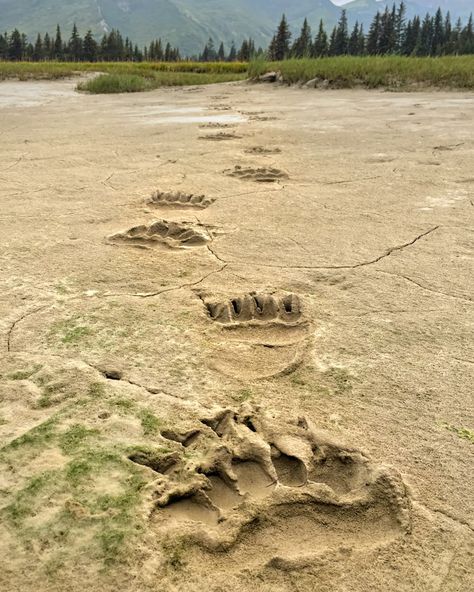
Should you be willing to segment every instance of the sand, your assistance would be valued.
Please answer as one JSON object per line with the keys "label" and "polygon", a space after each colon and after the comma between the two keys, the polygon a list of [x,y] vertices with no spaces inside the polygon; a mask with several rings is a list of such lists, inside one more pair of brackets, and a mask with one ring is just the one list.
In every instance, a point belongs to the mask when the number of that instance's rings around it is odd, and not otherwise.
{"label": "sand", "polygon": [[4,82],[0,84],[1,275],[0,462],[0,586],[2,590],[240,591],[465,592],[474,589],[473,396],[474,97],[462,92],[317,91],[240,83],[107,96],[75,94],[73,81],[55,82]]}

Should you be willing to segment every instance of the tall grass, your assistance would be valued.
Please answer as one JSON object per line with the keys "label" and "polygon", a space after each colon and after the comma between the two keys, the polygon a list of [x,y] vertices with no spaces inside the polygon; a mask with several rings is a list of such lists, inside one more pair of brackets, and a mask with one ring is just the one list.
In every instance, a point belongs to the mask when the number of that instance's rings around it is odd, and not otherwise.
{"label": "tall grass", "polygon": [[113,93],[136,92],[150,90],[164,86],[176,86],[209,84],[226,82],[238,80],[246,78],[247,74],[213,73],[177,72],[157,71],[150,74],[146,75],[126,74],[102,74],[89,80],[79,83],[76,88],[80,91],[84,91],[95,94]]}
{"label": "tall grass", "polygon": [[174,63],[166,62],[96,62],[92,63],[88,62],[0,62],[0,80],[14,78],[22,80],[39,79],[55,79],[71,77],[83,73],[97,72],[113,74],[143,76],[151,78],[157,72],[189,73],[215,75],[219,74],[234,75],[244,75],[247,71],[248,64],[240,62],[211,62],[207,63],[193,62],[178,62]]}
{"label": "tall grass", "polygon": [[362,57],[343,56],[327,58],[290,60],[279,62],[256,61],[249,64],[248,71],[250,78],[255,78],[264,73],[272,71],[280,71],[284,82],[290,84],[305,83],[316,78],[328,81],[329,87],[338,88],[361,86],[370,88],[383,87],[391,88],[406,87],[427,86],[470,89],[474,88],[474,56],[448,56],[436,58],[420,58],[395,56],[373,57]]}

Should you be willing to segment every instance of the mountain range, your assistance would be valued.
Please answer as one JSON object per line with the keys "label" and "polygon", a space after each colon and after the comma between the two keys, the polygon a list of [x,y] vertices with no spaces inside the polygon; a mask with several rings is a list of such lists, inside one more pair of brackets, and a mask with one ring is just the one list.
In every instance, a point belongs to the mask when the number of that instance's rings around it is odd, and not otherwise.
{"label": "mountain range", "polygon": [[[74,21],[83,35],[89,28],[97,38],[114,27],[140,45],[159,37],[180,48],[183,55],[197,54],[210,36],[217,44],[222,40],[228,48],[233,40],[238,46],[245,37],[252,37],[258,46],[266,47],[277,26],[282,13],[286,14],[292,30],[296,34],[306,16],[315,30],[321,17],[329,30],[337,22],[342,8],[328,0],[0,0],[0,30],[6,31],[17,28],[33,39],[38,32],[54,32],[56,24],[60,24],[65,38],[69,35]],[[429,12],[434,13],[439,4],[445,13],[449,9],[453,18],[461,17],[465,20],[473,9],[473,0],[406,0],[408,16]],[[358,20],[367,26],[377,10],[383,10],[386,4],[392,6],[392,0],[354,0],[344,5],[350,25]]]}

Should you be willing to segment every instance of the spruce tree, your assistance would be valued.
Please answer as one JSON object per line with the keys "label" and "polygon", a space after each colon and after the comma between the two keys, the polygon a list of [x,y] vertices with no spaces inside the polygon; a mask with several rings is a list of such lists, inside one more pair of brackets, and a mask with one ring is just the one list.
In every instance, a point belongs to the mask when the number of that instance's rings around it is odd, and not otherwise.
{"label": "spruce tree", "polygon": [[290,51],[290,47],[291,33],[285,15],[283,14],[275,37],[274,52],[274,60],[280,61],[286,59],[289,55]]}
{"label": "spruce tree", "polygon": [[313,49],[312,53],[313,57],[324,57],[328,55],[328,39],[327,34],[324,28],[323,20],[321,19],[319,24],[319,28],[313,45]]}
{"label": "spruce tree", "polygon": [[472,12],[466,25],[462,30],[460,36],[459,49],[459,53],[464,54],[470,54],[474,53],[474,26]]}
{"label": "spruce tree", "polygon": [[43,42],[41,36],[42,35],[38,33],[35,44],[33,52],[33,56],[32,56],[35,61],[42,61],[44,58],[44,53]]}
{"label": "spruce tree", "polygon": [[347,16],[346,11],[347,10],[343,9],[336,29],[336,33],[334,41],[334,55],[344,55],[348,53],[349,40],[348,29]]}
{"label": "spruce tree", "polygon": [[48,33],[46,33],[44,37],[43,44],[45,59],[49,60],[52,59],[53,55],[53,48],[52,44],[51,39]]}
{"label": "spruce tree", "polygon": [[8,53],[8,58],[13,61],[21,61],[23,57],[23,44],[22,37],[18,29],[15,29],[10,36],[9,42]]}
{"label": "spruce tree", "polygon": [[224,62],[226,57],[225,55],[225,51],[223,42],[221,42],[219,48],[217,56],[217,58],[219,62]]}
{"label": "spruce tree", "polygon": [[336,42],[337,32],[337,27],[335,26],[332,31],[329,39],[328,50],[328,55],[332,57],[337,55],[337,46]]}
{"label": "spruce tree", "polygon": [[88,30],[84,38],[83,45],[83,59],[90,62],[94,62],[97,61],[98,53],[98,45],[94,38],[93,38],[91,30]]}
{"label": "spruce tree", "polygon": [[64,58],[63,45],[62,41],[61,32],[59,24],[58,23],[56,30],[56,35],[53,47],[53,51],[54,59],[59,60],[65,59]]}
{"label": "spruce tree", "polygon": [[348,53],[351,55],[357,55],[358,49],[359,27],[358,21],[356,21],[350,37],[349,36]]}
{"label": "spruce tree", "polygon": [[8,35],[6,32],[4,35],[0,34],[0,59],[5,60],[9,59],[8,58]]}
{"label": "spruce tree", "polygon": [[71,37],[69,41],[68,47],[68,51],[69,59],[73,61],[80,61],[82,57],[83,45],[82,39],[79,36],[76,24],[74,23],[72,32]]}
{"label": "spruce tree", "polygon": [[375,15],[369,28],[367,39],[367,53],[370,55],[377,55],[379,52],[379,41],[381,25],[381,16],[378,10]]}
{"label": "spruce tree", "polygon": [[439,56],[444,52],[445,39],[444,22],[441,10],[439,7],[434,17],[433,26],[432,51],[432,55]]}
{"label": "spruce tree", "polygon": [[291,53],[292,57],[297,58],[309,57],[312,53],[312,36],[311,29],[306,18],[305,18],[299,37],[295,41],[292,48]]}
{"label": "spruce tree", "polygon": [[399,55],[401,52],[402,46],[404,42],[405,30],[405,22],[406,6],[403,0],[402,0],[400,4],[396,13],[395,22],[395,52]]}
{"label": "spruce tree", "polygon": [[233,62],[236,61],[237,57],[236,58],[237,54],[236,49],[234,41],[232,41],[230,50],[229,54],[228,59],[229,62]]}

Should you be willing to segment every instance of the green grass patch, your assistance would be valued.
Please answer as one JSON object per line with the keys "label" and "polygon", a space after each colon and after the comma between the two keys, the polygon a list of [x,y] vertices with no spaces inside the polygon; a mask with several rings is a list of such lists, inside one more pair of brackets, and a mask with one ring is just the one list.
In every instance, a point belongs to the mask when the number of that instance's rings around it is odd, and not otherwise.
{"label": "green grass patch", "polygon": [[269,62],[257,60],[249,64],[249,77],[254,79],[267,72],[280,71],[285,83],[291,84],[304,83],[317,78],[328,83],[329,88],[348,88],[356,86],[371,88],[381,87],[392,88],[413,88],[431,86],[441,88],[474,89],[474,56],[465,56],[448,56],[433,58],[418,58],[394,56],[366,57],[345,56],[322,58],[293,59],[280,62]]}
{"label": "green grass patch", "polygon": [[58,419],[59,418],[53,417],[42,423],[21,436],[13,440],[1,449],[2,451],[15,450],[25,446],[35,447],[44,445],[51,441],[55,436]]}
{"label": "green grass patch", "polygon": [[53,80],[94,73],[100,73],[97,77],[81,82],[77,86],[77,90],[96,94],[138,92],[155,89],[164,86],[200,85],[235,81],[247,78],[247,70],[248,64],[240,62],[229,63],[225,62],[205,63],[193,62],[143,62],[139,63],[125,62],[70,63],[66,62],[41,62],[37,63],[19,62],[0,62],[0,80],[10,79],[29,80]]}
{"label": "green grass patch", "polygon": [[139,416],[144,435],[153,435],[158,433],[162,426],[161,420],[151,412],[147,410],[141,410]]}
{"label": "green grass patch", "polygon": [[10,380],[27,380],[41,369],[42,365],[34,365],[31,369],[21,370],[6,375],[6,378]]}
{"label": "green grass patch", "polygon": [[163,73],[202,74],[211,75],[225,75],[238,79],[247,73],[248,64],[243,62],[176,62],[96,62],[92,63],[88,62],[79,63],[75,62],[0,62],[0,80],[5,79],[36,80],[34,79],[51,80],[71,77],[89,73],[105,73],[123,75],[134,75],[152,78],[155,73]]}
{"label": "green grass patch", "polygon": [[147,90],[151,90],[153,86],[152,82],[148,79],[138,75],[118,74],[104,74],[87,81],[79,83],[76,90],[85,91],[94,94],[123,93],[141,92]]}
{"label": "green grass patch", "polygon": [[75,424],[59,436],[59,444],[62,451],[66,454],[71,454],[75,452],[85,444],[88,439],[99,434],[99,431],[95,429],[90,429],[80,424]]}
{"label": "green grass patch", "polygon": [[459,437],[468,441],[474,445],[474,431],[464,427],[457,427],[446,422],[441,425],[448,430],[454,433]]}
{"label": "green grass patch", "polygon": [[178,72],[169,71],[144,71],[143,73],[137,74],[104,74],[81,83],[77,84],[77,90],[97,94],[141,92],[155,89],[164,86],[177,86],[211,84],[239,80],[245,78],[246,74],[212,73]]}

